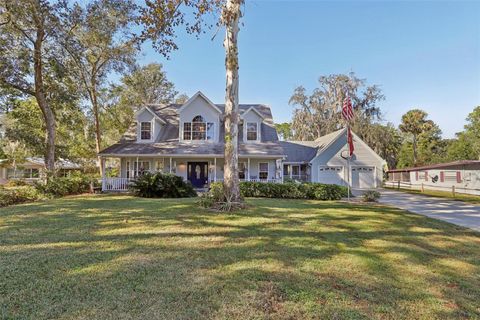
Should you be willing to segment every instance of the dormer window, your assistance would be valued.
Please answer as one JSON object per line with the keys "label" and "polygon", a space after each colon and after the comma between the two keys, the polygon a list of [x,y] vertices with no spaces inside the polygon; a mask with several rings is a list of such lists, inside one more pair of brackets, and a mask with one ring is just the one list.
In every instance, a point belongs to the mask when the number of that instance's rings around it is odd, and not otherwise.
{"label": "dormer window", "polygon": [[140,127],[140,139],[143,140],[151,140],[152,134],[152,123],[150,122],[141,122]]}
{"label": "dormer window", "polygon": [[257,141],[258,139],[258,123],[254,122],[247,122],[246,129],[247,127],[247,141]]}
{"label": "dormer window", "polygon": [[204,118],[199,115],[193,118],[191,122],[184,122],[183,127],[183,140],[214,140],[214,123],[209,122],[205,122]]}

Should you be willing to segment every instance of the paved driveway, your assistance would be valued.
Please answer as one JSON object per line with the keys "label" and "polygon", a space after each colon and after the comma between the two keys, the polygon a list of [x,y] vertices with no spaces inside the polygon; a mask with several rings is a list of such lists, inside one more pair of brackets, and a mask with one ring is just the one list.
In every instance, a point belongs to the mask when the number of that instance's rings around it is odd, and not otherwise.
{"label": "paved driveway", "polygon": [[410,211],[419,214],[445,221],[458,225],[470,228],[480,232],[480,205],[476,205],[463,202],[443,199],[444,198],[431,197],[403,192],[383,189],[381,192],[381,197],[379,202]]}

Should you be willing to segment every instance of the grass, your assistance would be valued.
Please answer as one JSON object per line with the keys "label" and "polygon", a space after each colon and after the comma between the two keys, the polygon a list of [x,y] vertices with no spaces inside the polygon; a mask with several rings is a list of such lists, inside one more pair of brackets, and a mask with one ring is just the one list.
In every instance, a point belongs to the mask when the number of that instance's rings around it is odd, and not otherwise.
{"label": "grass", "polygon": [[480,235],[466,229],[388,207],[334,202],[263,199],[249,199],[250,208],[243,212],[224,214],[205,211],[197,206],[194,199],[171,200],[134,198],[129,196],[106,195],[73,197],[0,209],[0,319],[373,319],[453,319],[480,318]]}
{"label": "grass", "polygon": [[453,196],[452,192],[441,191],[424,189],[424,191],[411,189],[400,188],[400,189],[389,187],[386,189],[392,189],[401,191],[413,194],[419,194],[433,197],[446,198],[452,200],[461,201],[474,204],[480,204],[480,196],[458,193],[458,192]]}

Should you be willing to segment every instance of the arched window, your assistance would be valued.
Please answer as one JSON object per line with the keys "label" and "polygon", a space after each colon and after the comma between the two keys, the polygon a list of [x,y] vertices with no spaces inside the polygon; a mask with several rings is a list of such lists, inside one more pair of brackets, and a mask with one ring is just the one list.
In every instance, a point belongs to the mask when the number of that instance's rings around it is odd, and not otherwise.
{"label": "arched window", "polygon": [[204,118],[200,115],[198,115],[193,118],[191,122],[184,122],[183,127],[183,140],[214,140],[214,123],[206,122]]}
{"label": "arched window", "polygon": [[200,115],[198,115],[194,117],[192,121],[193,122],[205,122],[203,117]]}

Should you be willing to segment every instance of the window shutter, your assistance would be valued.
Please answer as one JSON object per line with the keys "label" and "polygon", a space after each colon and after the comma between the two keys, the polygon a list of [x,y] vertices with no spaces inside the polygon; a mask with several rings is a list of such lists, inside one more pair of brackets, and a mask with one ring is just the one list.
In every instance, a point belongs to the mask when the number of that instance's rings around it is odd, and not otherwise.
{"label": "window shutter", "polygon": [[444,171],[440,171],[440,182],[444,182]]}
{"label": "window shutter", "polygon": [[461,173],[462,172],[458,171],[456,173],[457,183],[461,183],[462,182]]}
{"label": "window shutter", "polygon": [[417,170],[415,173],[416,181],[420,180],[419,179],[419,173]]}

